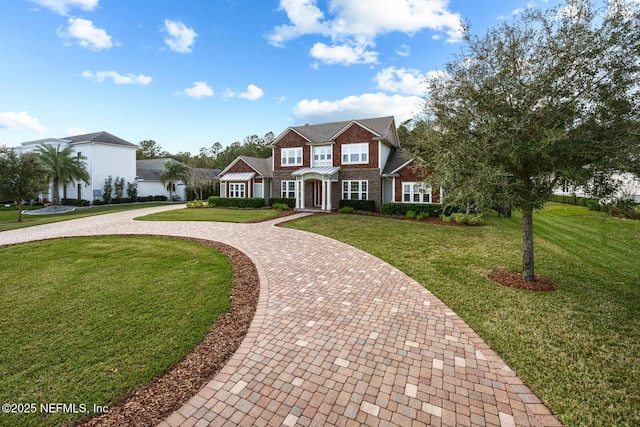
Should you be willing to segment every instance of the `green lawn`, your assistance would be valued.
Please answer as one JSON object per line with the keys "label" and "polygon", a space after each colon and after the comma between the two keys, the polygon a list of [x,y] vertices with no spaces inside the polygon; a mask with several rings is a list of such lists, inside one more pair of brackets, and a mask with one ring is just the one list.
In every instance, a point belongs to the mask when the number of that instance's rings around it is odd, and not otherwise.
{"label": "green lawn", "polygon": [[544,210],[534,213],[536,272],[559,283],[559,290],[551,293],[538,293],[504,288],[485,278],[486,273],[497,269],[520,270],[522,253],[520,217],[516,212],[511,220],[488,217],[486,227],[451,227],[359,215],[311,216],[284,225],[322,234],[358,247],[383,259],[410,275],[443,300],[489,343],[566,425],[608,426],[613,425],[640,426],[640,262],[640,222],[620,220],[602,216],[585,208],[566,205],[549,204]]}
{"label": "green lawn", "polygon": [[43,215],[22,215],[23,222],[17,222],[17,217],[18,213],[15,207],[7,208],[0,206],[0,232],[7,230],[20,228],[67,220],[102,214],[128,210],[167,205],[167,203],[152,203],[128,204],[114,205],[77,208],[76,210],[68,213]]}
{"label": "green lawn", "polygon": [[[95,405],[112,405],[128,395],[134,388],[144,385],[177,363],[201,341],[219,315],[229,309],[233,269],[225,255],[194,242],[152,237],[112,237],[71,238],[30,243],[0,248],[0,377],[0,402],[85,404],[90,412]],[[0,413],[0,425],[23,426],[41,425],[56,426],[76,421],[85,415],[20,415]]]}
{"label": "green lawn", "polygon": [[200,221],[223,222],[246,223],[275,218],[279,212],[272,209],[239,209],[217,208],[186,208],[147,215],[135,218],[138,220],[159,221]]}

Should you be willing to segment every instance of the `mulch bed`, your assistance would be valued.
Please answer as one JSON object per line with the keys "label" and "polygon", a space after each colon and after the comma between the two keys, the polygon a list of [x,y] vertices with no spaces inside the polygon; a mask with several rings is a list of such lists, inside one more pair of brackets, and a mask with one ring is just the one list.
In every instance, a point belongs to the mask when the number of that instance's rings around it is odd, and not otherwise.
{"label": "mulch bed", "polygon": [[504,286],[512,288],[534,291],[554,291],[558,289],[558,285],[551,280],[545,277],[537,275],[535,276],[535,281],[532,282],[523,280],[522,273],[507,271],[496,271],[487,275],[488,278]]}
{"label": "mulch bed", "polygon": [[247,332],[255,313],[259,296],[259,280],[257,270],[249,258],[237,249],[221,243],[191,238],[177,238],[183,240],[194,241],[213,248],[226,255],[235,269],[232,289],[233,297],[229,311],[220,315],[202,342],[171,370],[160,376],[147,386],[133,391],[130,396],[115,406],[109,408],[108,412],[88,419],[78,425],[83,426],[151,426],[160,423],[192,397],[224,366],[240,345]]}

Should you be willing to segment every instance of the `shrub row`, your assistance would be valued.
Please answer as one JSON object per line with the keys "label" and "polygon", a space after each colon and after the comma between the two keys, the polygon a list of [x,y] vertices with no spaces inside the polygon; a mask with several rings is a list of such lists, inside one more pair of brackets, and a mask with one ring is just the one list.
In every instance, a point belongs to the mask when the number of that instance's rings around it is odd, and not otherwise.
{"label": "shrub row", "polygon": [[209,206],[222,206],[226,207],[247,208],[261,208],[265,207],[265,202],[263,198],[223,198],[215,196],[210,196],[208,199]]}
{"label": "shrub row", "polygon": [[87,200],[83,199],[79,200],[77,199],[63,198],[60,202],[61,205],[78,206],[89,206],[91,203]]}
{"label": "shrub row", "polygon": [[598,201],[592,198],[586,197],[581,197],[573,195],[554,195],[549,196],[549,201],[560,203],[568,204],[587,207],[593,210],[600,210],[598,209],[594,209],[595,205],[599,205]]}
{"label": "shrub row", "polygon": [[167,196],[161,195],[156,195],[154,196],[135,197],[136,199],[127,198],[117,199],[115,198],[111,199],[109,203],[105,203],[104,199],[94,199],[92,203],[94,205],[116,204],[125,203],[143,202],[162,201],[166,201],[168,200]]}
{"label": "shrub row", "polygon": [[347,207],[353,208],[356,211],[375,211],[375,200],[339,200],[339,209]]}
{"label": "shrub row", "polygon": [[276,204],[283,204],[287,205],[291,209],[295,208],[295,198],[271,198],[270,201],[271,206],[273,206]]}
{"label": "shrub row", "polygon": [[427,213],[431,217],[436,217],[444,213],[450,214],[451,208],[447,206],[444,210],[442,205],[436,204],[403,203],[386,203],[381,205],[380,213],[384,215],[401,216],[406,216],[408,212],[412,211],[416,214],[423,212]]}

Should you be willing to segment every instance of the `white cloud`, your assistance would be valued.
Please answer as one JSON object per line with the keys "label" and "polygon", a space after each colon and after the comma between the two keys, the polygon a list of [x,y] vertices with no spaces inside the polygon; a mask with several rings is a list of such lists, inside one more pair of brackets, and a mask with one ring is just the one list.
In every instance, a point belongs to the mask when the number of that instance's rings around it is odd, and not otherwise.
{"label": "white cloud", "polygon": [[286,12],[289,19],[293,25],[283,25],[276,27],[268,37],[270,43],[275,46],[283,46],[287,41],[292,40],[304,34],[324,33],[328,31],[325,24],[320,21],[325,17],[322,12],[316,5],[316,0],[281,0],[279,10]]}
{"label": "white cloud", "polygon": [[225,96],[230,98],[234,97],[243,98],[252,101],[254,101],[261,98],[264,93],[262,89],[252,84],[248,84],[246,92],[240,93],[235,92],[229,89],[225,90]]}
{"label": "white cloud", "polygon": [[367,56],[361,56],[357,62],[366,63],[375,62],[376,52],[366,51],[367,47],[374,46],[376,37],[382,34],[400,32],[411,35],[425,29],[445,34],[448,42],[459,42],[462,38],[462,24],[460,15],[447,9],[449,0],[379,0],[366,2],[359,0],[328,0],[327,15],[319,8],[317,0],[280,0],[280,10],[286,11],[290,24],[275,27],[267,37],[270,44],[280,47],[289,41],[304,35],[319,35],[330,38],[333,46],[329,48],[326,44],[316,42],[312,56],[329,63],[351,64],[355,62],[342,60],[338,61],[336,57],[344,56],[347,47],[352,49],[351,54],[358,52],[366,52]]}
{"label": "white cloud", "polygon": [[48,130],[39,123],[38,119],[31,116],[26,112],[2,112],[0,115],[0,128],[11,130],[18,130],[22,129],[40,133],[44,133]]}
{"label": "white cloud", "polygon": [[58,34],[60,37],[77,39],[77,43],[81,46],[93,50],[107,49],[112,47],[113,45],[111,38],[104,29],[101,29],[94,26],[92,21],[80,18],[72,18],[74,17],[68,19],[68,26],[65,31],[61,28],[58,29]]}
{"label": "white cloud", "polygon": [[403,44],[396,50],[396,54],[403,57],[408,57],[410,54],[410,47],[407,45]]}
{"label": "white cloud", "polygon": [[165,38],[165,42],[170,49],[179,53],[189,53],[192,51],[193,45],[198,34],[193,29],[188,27],[183,23],[179,21],[172,21],[168,19],[165,19],[164,24],[164,30],[169,34]]}
{"label": "white cloud", "polygon": [[418,96],[389,95],[382,93],[369,93],[356,96],[351,96],[335,101],[322,101],[317,99],[309,100],[305,99],[297,103],[293,111],[294,116],[300,121],[321,123],[326,122],[346,120],[357,118],[393,115],[400,122],[413,118],[422,108],[422,98]]}
{"label": "white cloud", "polygon": [[445,71],[432,71],[422,74],[418,70],[392,67],[388,67],[379,71],[375,76],[375,80],[379,89],[390,92],[399,93],[406,95],[424,95],[427,89],[427,81],[432,78],[436,78],[445,75]]}
{"label": "white cloud", "polygon": [[70,8],[78,8],[85,11],[92,11],[96,9],[100,0],[28,0],[33,3],[37,4],[46,8],[60,15],[66,16]]}
{"label": "white cloud", "polygon": [[316,43],[310,51],[311,56],[327,64],[340,64],[344,65],[376,63],[378,54],[377,52],[370,51],[366,50],[367,46],[363,44],[350,46],[348,45],[340,45],[328,46],[323,43]]}
{"label": "white cloud", "polygon": [[102,82],[108,78],[111,78],[115,84],[131,84],[146,85],[152,82],[152,78],[148,76],[142,74],[136,75],[129,73],[125,75],[120,74],[115,71],[99,71],[95,73],[88,71],[82,71],[82,77],[93,80],[97,82]]}
{"label": "white cloud", "polygon": [[205,82],[201,81],[196,81],[198,82],[194,82],[194,86],[186,89],[182,92],[187,96],[195,98],[199,98],[212,96],[215,94],[212,88]]}

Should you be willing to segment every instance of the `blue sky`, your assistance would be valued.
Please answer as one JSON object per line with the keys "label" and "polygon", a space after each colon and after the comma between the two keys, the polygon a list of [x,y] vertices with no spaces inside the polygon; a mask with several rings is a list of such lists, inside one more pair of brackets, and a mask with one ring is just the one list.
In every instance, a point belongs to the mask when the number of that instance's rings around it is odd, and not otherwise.
{"label": "blue sky", "polygon": [[218,141],[224,146],[252,134],[279,133],[293,125],[392,115],[398,124],[419,112],[425,77],[443,67],[461,47],[458,28],[463,19],[471,22],[473,32],[480,34],[525,8],[554,6],[558,0],[152,0],[4,0],[0,8],[0,142],[12,147],[29,140],[106,131],[133,143],[152,138],[167,151],[196,153]]}

